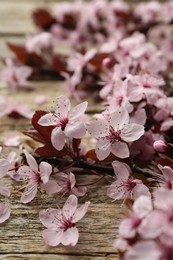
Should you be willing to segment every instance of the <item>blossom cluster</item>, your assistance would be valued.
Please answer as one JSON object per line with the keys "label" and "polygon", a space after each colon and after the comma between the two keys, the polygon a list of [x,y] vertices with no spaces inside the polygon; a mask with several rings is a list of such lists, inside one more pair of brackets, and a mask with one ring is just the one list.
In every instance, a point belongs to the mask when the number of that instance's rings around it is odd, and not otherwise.
{"label": "blossom cluster", "polygon": [[[0,178],[12,178],[14,182],[21,183],[25,186],[21,198],[21,203],[31,203],[35,197],[40,195],[40,190],[50,196],[56,194],[69,195],[62,209],[56,208],[43,209],[39,215],[40,220],[46,228],[42,234],[44,240],[48,245],[55,246],[60,244],[73,246],[77,243],[79,236],[76,224],[85,214],[90,204],[89,200],[77,209],[78,197],[84,196],[89,191],[88,187],[99,181],[106,176],[110,179],[107,196],[115,201],[122,200],[122,206],[127,206],[129,210],[129,216],[120,223],[118,240],[114,244],[123,259],[172,259],[173,255],[172,211],[173,207],[173,141],[172,137],[173,123],[173,101],[170,76],[173,62],[172,50],[173,42],[172,38],[173,6],[172,1],[162,3],[154,2],[142,3],[131,6],[121,1],[94,0],[90,2],[58,3],[52,14],[44,9],[36,10],[33,14],[34,21],[41,31],[27,37],[24,45],[16,45],[8,42],[8,46],[13,52],[16,58],[6,58],[2,59],[4,66],[1,72],[1,79],[5,81],[13,91],[32,89],[31,80],[38,78],[64,80],[64,87],[67,93],[58,97],[54,111],[45,111],[39,110],[34,113],[30,108],[25,105],[11,102],[5,96],[0,96],[0,117],[11,116],[17,119],[20,115],[32,120],[32,128],[24,131],[27,138],[31,138],[29,142],[22,139],[20,135],[11,133],[5,138],[2,144],[2,150],[6,146],[14,146],[19,148],[18,153],[12,152],[5,158],[0,159]],[[91,117],[87,115],[88,97],[93,98],[101,108],[102,112],[95,114]],[[4,222],[10,215],[10,205],[6,203],[0,203],[0,222]],[[90,177],[97,176],[97,180],[87,183],[80,180],[80,175],[89,173]],[[10,197],[10,189],[1,182],[0,187],[0,195]],[[55,47],[61,44],[68,46],[66,55],[55,52]],[[38,105],[45,101],[44,95],[37,99]],[[70,98],[74,98],[78,104],[72,108]],[[84,141],[89,138],[89,145]],[[145,252],[146,258],[142,258]]]}

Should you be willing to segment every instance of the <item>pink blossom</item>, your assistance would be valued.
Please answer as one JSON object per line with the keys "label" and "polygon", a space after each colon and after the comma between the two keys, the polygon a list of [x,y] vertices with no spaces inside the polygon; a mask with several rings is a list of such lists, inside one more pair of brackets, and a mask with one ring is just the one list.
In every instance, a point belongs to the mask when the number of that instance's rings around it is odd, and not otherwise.
{"label": "pink blossom", "polygon": [[116,181],[114,181],[111,185],[108,190],[107,195],[115,200],[119,200],[121,199],[126,200],[127,198],[134,199],[135,199],[142,195],[145,195],[150,197],[150,193],[148,188],[143,184],[141,180],[137,179],[134,179],[130,176],[131,172],[131,171],[127,164],[119,162],[120,161],[114,161],[112,164],[116,177]]}
{"label": "pink blossom", "polygon": [[41,50],[50,50],[53,44],[53,38],[51,33],[47,32],[42,32],[36,35],[31,36],[28,38],[27,39],[26,44],[26,48],[29,53],[35,52],[39,52]]}
{"label": "pink blossom", "polygon": [[70,111],[71,106],[68,98],[64,96],[60,96],[58,99],[56,108],[55,113],[49,113],[44,116],[42,116],[38,122],[41,125],[45,126],[49,126],[51,125],[56,127],[52,130],[51,139],[53,145],[57,150],[61,150],[64,147],[66,138],[82,138],[85,134],[86,130],[85,129],[84,124],[81,119],[87,107],[88,102],[84,102],[80,104],[75,107]]}
{"label": "pink blossom", "polygon": [[22,195],[21,200],[23,203],[27,203],[34,199],[36,195],[38,187],[40,186],[44,188],[48,194],[51,194],[57,192],[61,189],[56,183],[56,182],[52,180],[48,180],[52,172],[52,166],[46,162],[41,162],[38,167],[38,165],[34,157],[31,155],[26,151],[25,152],[26,160],[28,164],[28,166],[21,166],[18,170],[18,174],[22,176],[20,177],[27,180],[29,179],[29,182],[26,187],[23,194]]}
{"label": "pink blossom", "polygon": [[20,103],[15,103],[14,101],[10,100],[9,101],[6,97],[0,96],[0,116],[2,116],[7,115],[16,117],[17,116],[22,116],[26,118],[31,119],[33,115],[34,112],[30,110],[30,109],[27,105]]}
{"label": "pink blossom", "polygon": [[117,110],[113,113],[112,113],[108,119],[105,118],[101,119],[97,119],[86,124],[88,130],[92,137],[97,138],[96,149],[96,153],[99,160],[103,160],[112,152],[116,156],[120,158],[124,158],[129,157],[129,149],[127,143],[130,143],[138,139],[144,134],[144,126],[134,123],[129,123],[129,115],[126,109],[122,107],[122,108]]}
{"label": "pink blossom", "polygon": [[162,259],[161,256],[161,252],[159,246],[155,241],[151,240],[147,240],[145,241],[140,241],[136,243],[131,247],[128,250],[125,254],[123,259],[126,260],[157,260]]}
{"label": "pink blossom", "polygon": [[75,175],[71,172],[68,174],[61,172],[57,174],[56,175],[57,179],[58,177],[58,183],[62,188],[61,192],[66,193],[72,193],[78,197],[79,196],[84,196],[87,190],[87,188],[83,186],[78,185],[76,184],[76,180]]}
{"label": "pink blossom", "polygon": [[13,60],[9,58],[8,58],[6,59],[5,60],[5,67],[1,72],[0,76],[1,80],[7,82],[8,86],[12,88],[12,89],[23,88],[32,88],[32,84],[26,80],[31,76],[32,72],[32,70],[30,67],[21,65],[20,66],[15,64]]}
{"label": "pink blossom", "polygon": [[146,196],[140,196],[134,203],[132,207],[132,211],[129,217],[123,220],[120,224],[119,229],[119,233],[122,238],[130,239],[135,237],[138,232],[141,233],[140,230],[140,228],[146,216],[149,215],[153,208],[152,203],[150,197]]}
{"label": "pink blossom", "polygon": [[18,146],[22,143],[22,139],[20,134],[19,133],[14,131],[9,131],[11,132],[7,132],[4,137],[3,140],[3,144],[6,146]]}
{"label": "pink blossom", "polygon": [[44,230],[42,235],[43,235],[44,240],[48,245],[52,246],[56,246],[60,244],[61,243],[66,246],[69,245],[75,246],[78,241],[79,235],[78,230],[76,226],[76,222],[83,218],[91,202],[87,202],[79,208],[77,208],[77,205],[78,201],[76,196],[71,194],[63,206],[62,210],[60,209],[51,208],[43,210],[40,213],[40,220],[42,223],[47,229]]}

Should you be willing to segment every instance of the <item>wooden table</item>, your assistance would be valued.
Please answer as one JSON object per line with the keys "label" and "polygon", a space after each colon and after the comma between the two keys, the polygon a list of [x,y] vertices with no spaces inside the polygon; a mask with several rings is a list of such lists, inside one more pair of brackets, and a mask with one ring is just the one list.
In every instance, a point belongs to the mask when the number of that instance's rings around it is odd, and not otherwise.
{"label": "wooden table", "polygon": [[[53,248],[46,246],[41,236],[41,232],[44,228],[38,218],[38,214],[41,208],[55,207],[57,204],[62,207],[62,198],[60,201],[58,196],[50,197],[43,195],[39,196],[26,206],[19,202],[21,194],[18,188],[12,186],[12,194],[9,200],[11,204],[12,210],[11,219],[0,226],[0,259],[39,259],[52,260],[56,259],[65,260],[69,259],[73,260],[78,259],[86,260],[89,259],[102,260],[119,259],[112,245],[116,236],[121,213],[120,206],[118,203],[114,203],[106,195],[108,185],[108,181],[103,181],[89,189],[86,197],[79,199],[81,203],[90,199],[91,204],[85,218],[78,224],[80,232],[80,238],[76,247],[59,247]],[[12,55],[6,48],[5,42],[9,41],[16,42],[24,42],[24,34],[34,31],[34,27],[31,20],[31,13],[36,7],[47,6],[51,7],[54,1],[24,0],[0,0],[0,56]],[[4,83],[0,82],[0,95],[6,95],[14,100],[23,101],[28,104],[34,109],[38,109],[34,104],[34,100],[37,95],[45,93],[49,101],[42,109],[49,110],[52,106],[52,100],[56,101],[56,97],[64,92],[63,83],[55,82],[35,82],[36,89],[27,93],[24,91],[10,91],[4,87]],[[5,117],[0,119],[0,137],[5,132],[9,130],[17,130],[21,131],[30,126],[30,121],[24,119],[16,120]],[[91,101],[89,101],[89,111],[97,110],[97,106]]]}

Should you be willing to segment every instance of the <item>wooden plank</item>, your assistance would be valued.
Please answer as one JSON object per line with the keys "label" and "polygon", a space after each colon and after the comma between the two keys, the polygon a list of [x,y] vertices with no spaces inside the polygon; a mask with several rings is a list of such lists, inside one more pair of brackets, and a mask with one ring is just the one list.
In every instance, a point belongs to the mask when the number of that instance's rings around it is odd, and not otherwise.
{"label": "wooden plank", "polygon": [[[69,255],[65,255],[57,254],[57,253],[55,254],[19,254],[4,254],[0,255],[0,260],[12,260],[16,259],[33,260],[78,260],[80,256]],[[93,260],[93,257],[94,257],[94,260],[114,260],[119,259],[114,255],[107,255],[109,256],[82,256],[82,260]]]}

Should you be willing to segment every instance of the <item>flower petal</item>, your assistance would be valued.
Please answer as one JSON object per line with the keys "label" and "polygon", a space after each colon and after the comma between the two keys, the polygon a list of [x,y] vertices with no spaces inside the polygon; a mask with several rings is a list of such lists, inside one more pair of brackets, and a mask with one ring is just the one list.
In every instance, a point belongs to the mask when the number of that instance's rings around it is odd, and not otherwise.
{"label": "flower petal", "polygon": [[34,157],[25,150],[24,152],[26,157],[27,162],[30,168],[35,172],[39,171],[38,170],[38,165]]}
{"label": "flower petal", "polygon": [[52,180],[50,180],[44,184],[42,184],[42,188],[44,188],[44,189],[48,195],[52,195],[52,194],[60,192],[62,189],[62,187],[57,184],[56,181]]}
{"label": "flower petal", "polygon": [[129,149],[126,143],[120,142],[116,142],[112,144],[111,149],[112,153],[116,156],[120,158],[125,158],[129,157]]}
{"label": "flower petal", "polygon": [[21,198],[21,202],[25,204],[33,200],[36,195],[37,191],[37,185],[31,182],[26,186],[26,187],[23,194],[22,194]]}
{"label": "flower petal", "polygon": [[95,150],[96,152],[96,154],[99,160],[105,160],[103,159],[107,158],[111,151],[111,142],[110,144],[109,140],[104,139],[100,139],[96,144]]}
{"label": "flower petal", "polygon": [[42,235],[45,242],[47,244],[51,246],[56,246],[60,244],[62,239],[63,231],[64,230],[58,230],[58,231],[54,229],[45,229],[44,231],[43,229]]}
{"label": "flower petal", "polygon": [[59,209],[53,208],[50,208],[42,210],[39,212],[39,218],[42,224],[47,228],[57,228],[56,222],[55,220],[54,222],[55,218],[61,217],[62,213],[63,212]]}
{"label": "flower petal", "polygon": [[70,104],[70,100],[65,96],[60,96],[57,100],[57,104],[55,112],[57,115],[63,118],[65,117],[65,119],[68,115],[69,110],[70,111],[71,106]]}
{"label": "flower petal", "polygon": [[72,109],[70,113],[69,111],[69,116],[70,120],[76,120],[85,113],[88,103],[86,100],[85,102],[84,102],[80,104],[79,104]]}
{"label": "flower petal", "polygon": [[10,190],[9,189],[5,184],[1,183],[0,184],[0,194],[4,196],[9,197],[10,195]]}
{"label": "flower petal", "polygon": [[122,129],[126,123],[127,125],[129,121],[129,114],[127,110],[123,107],[121,107],[112,114],[110,120],[110,125],[115,129]]}
{"label": "flower petal", "polygon": [[49,163],[45,162],[41,162],[39,166],[40,173],[41,179],[44,184],[48,182],[50,175],[52,172],[52,167]]}
{"label": "flower petal", "polygon": [[105,119],[97,119],[99,120],[94,120],[90,122],[86,123],[86,127],[91,136],[95,138],[99,138],[107,136],[109,133],[109,126]]}
{"label": "flower petal", "polygon": [[143,126],[138,124],[132,123],[133,124],[128,124],[128,125],[124,127],[121,133],[121,137],[124,141],[128,142],[132,142],[138,139],[143,135],[144,135],[144,128]]}
{"label": "flower petal", "polygon": [[59,151],[62,150],[65,144],[65,135],[61,129],[60,127],[57,127],[53,129],[51,136],[52,145]]}
{"label": "flower petal", "polygon": [[118,180],[128,180],[129,176],[129,175],[131,171],[127,164],[120,162],[116,160],[117,161],[113,161],[112,164],[115,174]]}
{"label": "flower petal", "polygon": [[78,201],[77,197],[74,195],[70,195],[64,205],[62,211],[63,211],[63,215],[68,219],[71,218],[76,210]]}
{"label": "flower petal", "polygon": [[47,113],[47,114],[42,116],[38,121],[38,125],[39,124],[43,126],[51,126],[58,125],[59,123],[59,118],[54,115],[56,114],[51,113]]}
{"label": "flower petal", "polygon": [[61,238],[61,243],[66,246],[68,245],[75,246],[78,241],[79,237],[78,229],[75,227],[70,227],[72,228],[68,228],[65,232],[64,230],[62,237]]}
{"label": "flower petal", "polygon": [[87,211],[90,204],[89,200],[88,202],[84,202],[86,203],[84,204],[76,210],[72,218],[72,222],[75,223],[79,221],[79,220],[83,218]]}
{"label": "flower petal", "polygon": [[83,123],[81,122],[76,122],[73,124],[68,124],[66,127],[64,133],[65,131],[65,135],[71,138],[81,138],[85,135],[86,131],[86,130]]}

